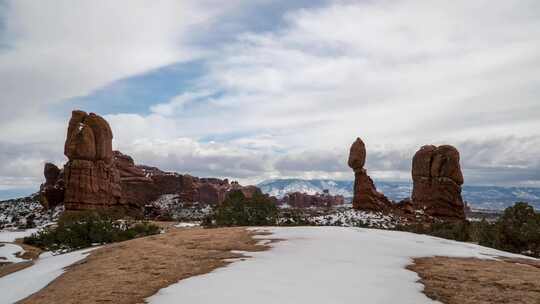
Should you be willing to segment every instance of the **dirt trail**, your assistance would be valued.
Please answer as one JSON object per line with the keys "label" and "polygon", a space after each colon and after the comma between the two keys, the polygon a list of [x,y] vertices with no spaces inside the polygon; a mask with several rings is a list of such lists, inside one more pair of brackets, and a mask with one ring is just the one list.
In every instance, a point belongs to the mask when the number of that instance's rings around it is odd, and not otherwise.
{"label": "dirt trail", "polygon": [[144,303],[144,299],[154,294],[160,289],[187,277],[207,273],[228,263],[224,259],[241,257],[240,255],[231,253],[230,250],[257,251],[264,250],[269,247],[255,245],[257,241],[252,238],[253,233],[243,228],[230,228],[208,229],[198,228],[194,229],[171,229],[167,233],[128,241],[107,246],[92,253],[88,258],[77,264],[73,265],[61,276],[39,292],[19,303]]}
{"label": "dirt trail", "polygon": [[424,292],[429,298],[448,304],[484,304],[513,303],[536,304],[540,303],[540,265],[538,261],[522,259],[505,259],[498,261],[468,258],[429,257],[431,258],[418,258],[414,260],[414,264],[407,268],[418,273],[421,278],[420,282],[426,286]]}

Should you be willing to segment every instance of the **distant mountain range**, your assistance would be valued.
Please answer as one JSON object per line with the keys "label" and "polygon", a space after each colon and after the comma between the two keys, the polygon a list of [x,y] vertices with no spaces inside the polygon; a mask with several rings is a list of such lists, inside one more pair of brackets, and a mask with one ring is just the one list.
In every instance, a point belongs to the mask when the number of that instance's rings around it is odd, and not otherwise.
{"label": "distant mountain range", "polygon": [[[474,186],[464,185],[462,194],[464,199],[474,208],[496,210],[501,210],[519,201],[524,201],[529,203],[537,209],[540,209],[540,188],[526,187]],[[337,195],[343,195],[350,203],[353,195],[353,181],[324,180],[282,179],[274,179],[261,182],[258,185],[264,193],[278,197],[282,197],[286,194],[292,192],[301,192],[310,194],[321,193],[325,189],[329,190],[330,194]],[[412,189],[412,184],[403,182],[376,182],[377,189],[391,199],[397,202],[410,196]]]}

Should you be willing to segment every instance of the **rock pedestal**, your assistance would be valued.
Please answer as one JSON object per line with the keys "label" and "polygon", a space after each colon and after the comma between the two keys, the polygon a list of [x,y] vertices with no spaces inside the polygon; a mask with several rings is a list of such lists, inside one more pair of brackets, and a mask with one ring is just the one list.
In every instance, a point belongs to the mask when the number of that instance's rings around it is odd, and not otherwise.
{"label": "rock pedestal", "polygon": [[110,126],[103,118],[92,113],[88,114],[82,111],[73,111],[69,124],[64,151],[69,160],[64,166],[65,193],[64,200],[66,210],[86,210],[107,209],[121,206],[121,197],[120,174],[113,161],[112,140],[113,136]]}
{"label": "rock pedestal", "polygon": [[452,219],[465,219],[464,206],[461,194],[461,187],[464,181],[460,166],[460,156],[458,150],[452,146],[446,145],[437,147],[432,145],[428,145],[421,148],[414,156],[412,166],[413,192],[411,197],[414,208],[422,210],[428,215],[439,218]]}
{"label": "rock pedestal", "polygon": [[366,157],[366,150],[365,145],[361,139],[359,137],[353,144],[350,149],[348,164],[354,171],[355,175],[353,204],[353,208],[360,210],[379,211],[389,211],[392,207],[392,203],[382,193],[378,192],[372,180],[369,176],[364,168]]}

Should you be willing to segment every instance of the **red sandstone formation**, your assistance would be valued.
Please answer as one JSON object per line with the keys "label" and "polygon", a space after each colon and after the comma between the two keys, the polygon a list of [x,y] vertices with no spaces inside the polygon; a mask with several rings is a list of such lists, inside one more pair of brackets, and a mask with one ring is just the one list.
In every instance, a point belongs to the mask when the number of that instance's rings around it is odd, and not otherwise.
{"label": "red sandstone formation", "polygon": [[333,196],[327,193],[311,195],[305,193],[296,192],[292,193],[289,193],[282,198],[283,199],[278,200],[278,204],[282,205],[286,204],[292,207],[298,208],[317,207],[329,207],[336,206],[344,204],[344,197],[340,195]]}
{"label": "red sandstone formation", "polygon": [[119,151],[113,151],[113,161],[120,175],[121,195],[121,200],[122,204],[138,207],[143,206],[147,203],[156,199],[159,197],[160,193],[153,180],[149,177],[147,175],[143,169],[135,165],[133,159],[129,156],[124,154]]}
{"label": "red sandstone formation", "polygon": [[229,183],[228,179],[200,178],[163,171],[157,168],[140,165],[136,165],[131,157],[120,152],[112,150],[112,131],[108,123],[101,117],[93,113],[88,114],[82,111],[72,111],[72,116],[69,122],[64,151],[69,160],[64,166],[64,171],[59,170],[54,164],[46,163],[44,170],[46,181],[40,188],[42,204],[48,208],[64,202],[66,210],[82,210],[111,209],[140,213],[143,207],[165,194],[176,194],[182,202],[196,202],[204,204],[218,204],[224,201],[228,192],[232,190],[241,190],[246,197],[251,197],[255,191],[260,191],[256,186],[241,187],[237,182]]}
{"label": "red sandstone formation", "polygon": [[53,208],[62,203],[64,199],[64,187],[63,172],[55,165],[51,163],[46,163],[44,167],[44,174],[46,181],[40,187],[40,201],[43,206],[48,209]]}
{"label": "red sandstone formation", "polygon": [[413,191],[412,196],[412,201],[414,208],[423,210],[426,214],[434,217],[450,219],[465,219],[464,206],[461,194],[461,186],[464,182],[460,166],[460,156],[457,149],[448,145],[438,146],[429,145],[423,147],[415,154],[412,164]]}
{"label": "red sandstone formation", "polygon": [[372,180],[369,176],[364,168],[366,157],[366,150],[365,145],[361,139],[358,137],[351,147],[348,161],[348,165],[354,170],[355,176],[353,204],[353,208],[361,210],[382,211],[386,211],[392,208],[392,204],[382,193],[378,192]]}
{"label": "red sandstone formation", "polygon": [[64,152],[69,160],[64,166],[65,192],[64,201],[66,210],[89,210],[121,207],[121,197],[120,174],[113,161],[112,142],[112,132],[108,123],[102,118],[93,113],[88,114],[82,111],[73,111],[69,123]]}

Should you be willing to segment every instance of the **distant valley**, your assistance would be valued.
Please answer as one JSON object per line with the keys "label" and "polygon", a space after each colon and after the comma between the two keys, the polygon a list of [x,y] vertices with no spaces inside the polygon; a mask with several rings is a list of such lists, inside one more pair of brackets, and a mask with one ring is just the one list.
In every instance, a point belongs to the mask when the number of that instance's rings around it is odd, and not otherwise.
{"label": "distant valley", "polygon": [[[524,201],[529,203],[537,209],[540,209],[540,188],[528,187],[510,187],[488,186],[481,186],[463,185],[463,199],[469,203],[473,208],[482,209],[501,210],[519,201]],[[310,194],[321,193],[324,189],[328,189],[331,195],[343,195],[349,203],[353,195],[353,181],[326,180],[322,179],[311,180],[295,179],[273,179],[264,181],[258,184],[263,192],[277,197],[281,197],[290,192],[301,192]],[[377,189],[388,197],[396,202],[410,196],[412,189],[412,184],[404,182],[376,182]]]}

